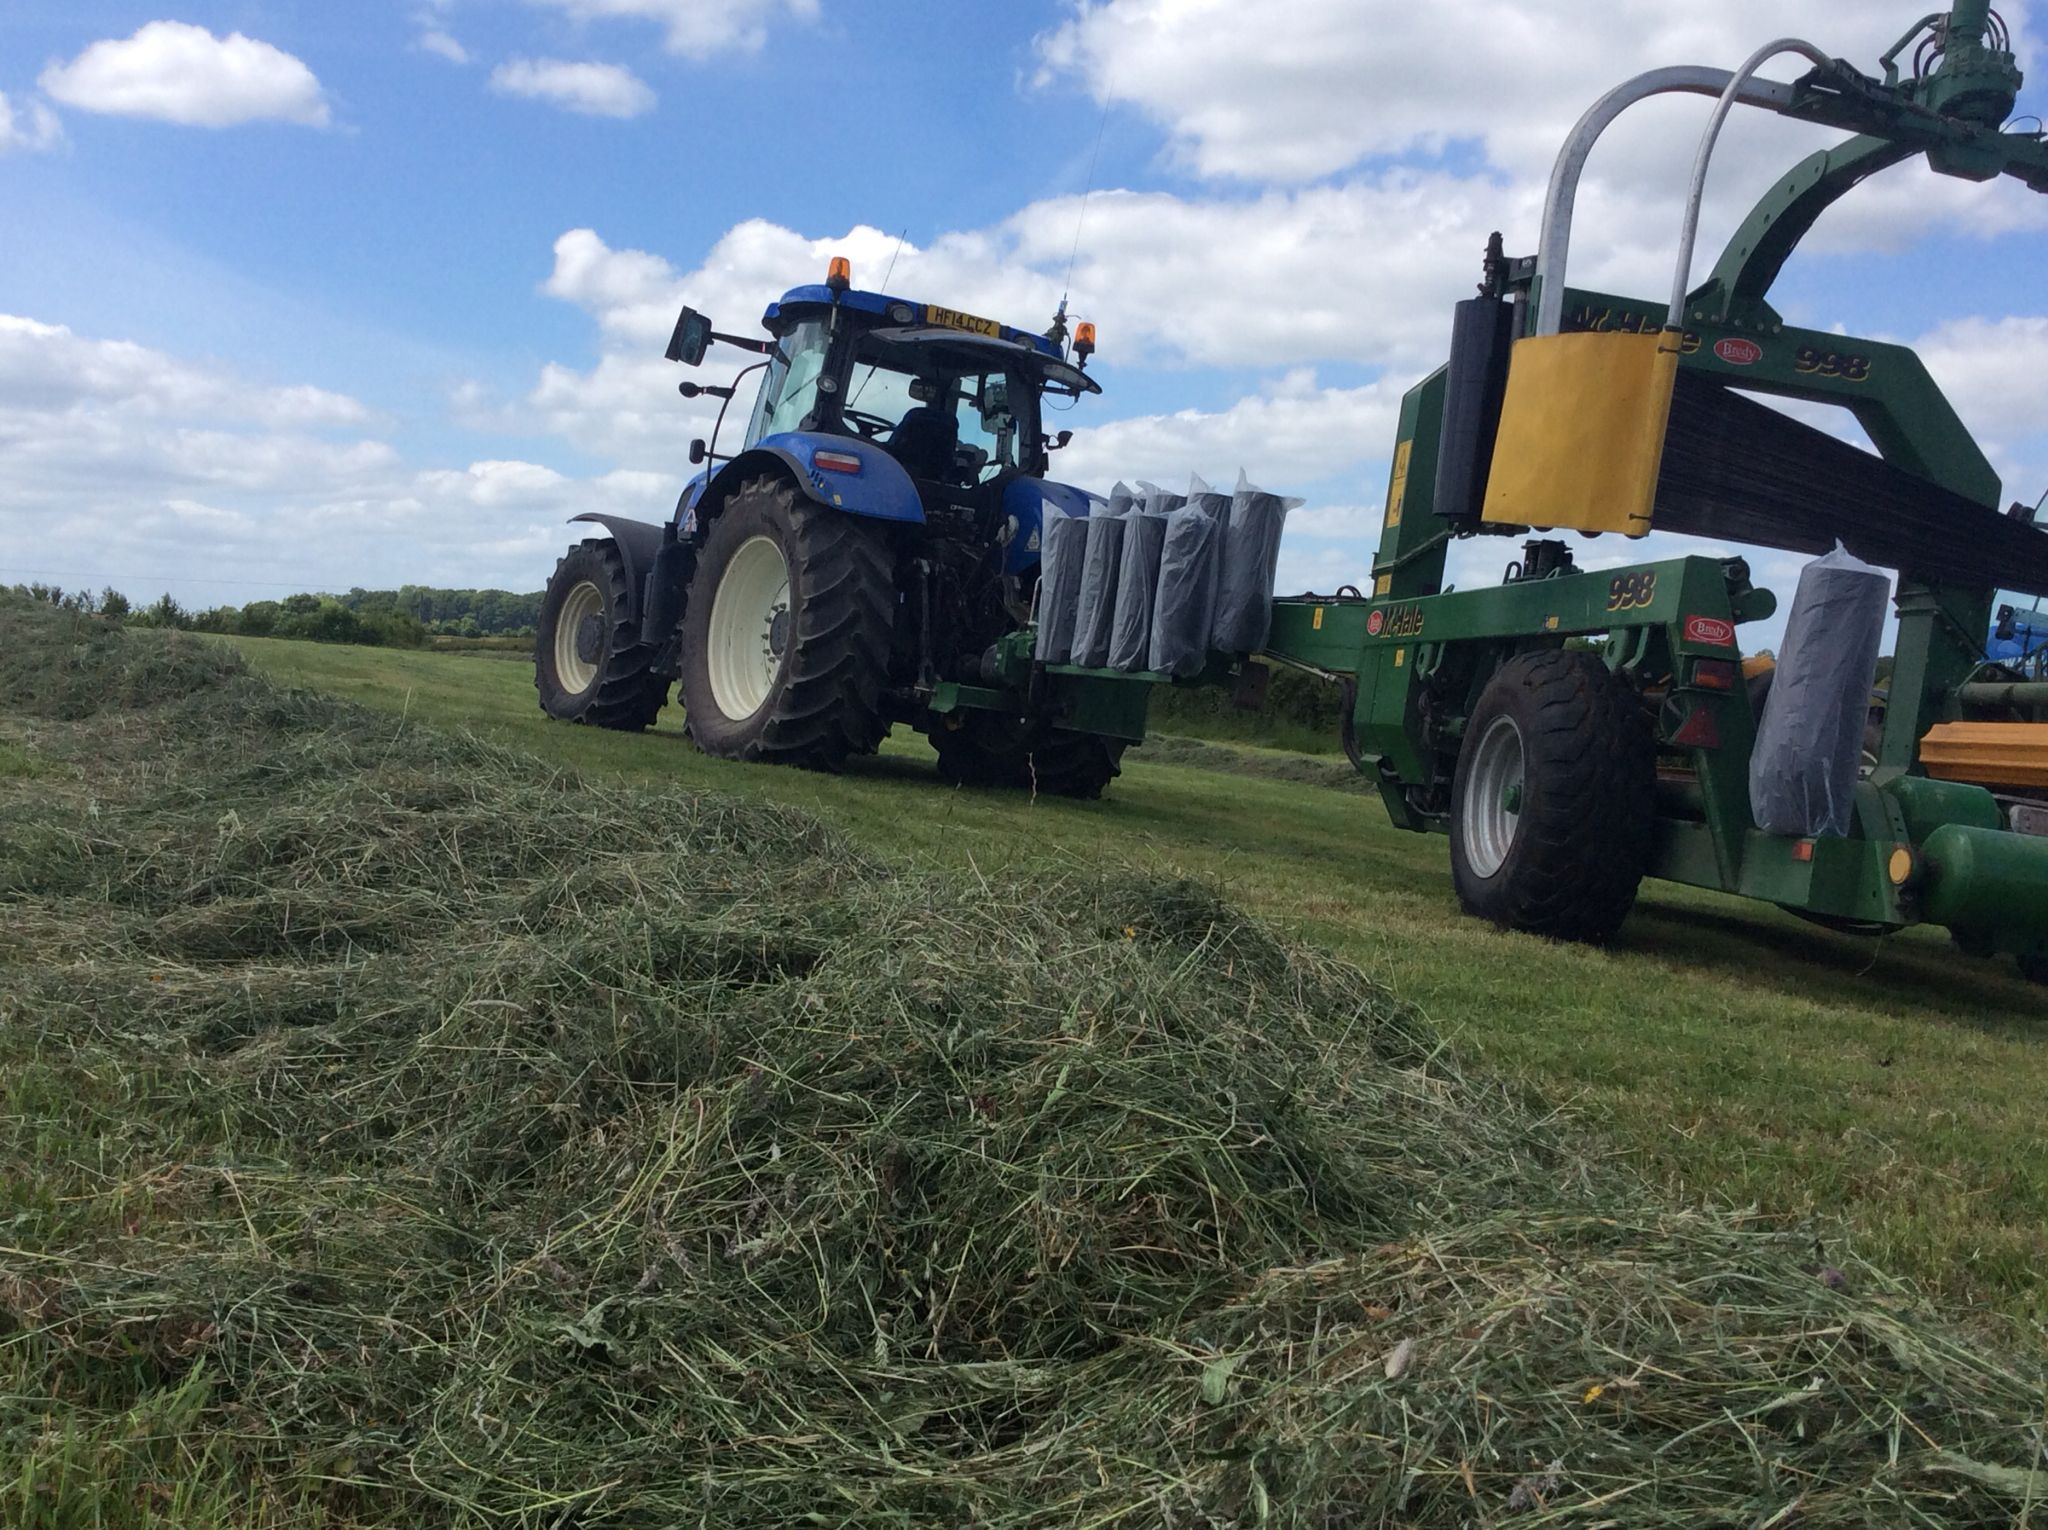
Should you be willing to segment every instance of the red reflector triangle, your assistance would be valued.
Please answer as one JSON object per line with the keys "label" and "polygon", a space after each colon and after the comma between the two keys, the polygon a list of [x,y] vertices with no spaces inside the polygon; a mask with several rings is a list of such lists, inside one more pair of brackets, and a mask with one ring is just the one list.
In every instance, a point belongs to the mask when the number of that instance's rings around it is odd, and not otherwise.
{"label": "red reflector triangle", "polygon": [[1711,709],[1703,706],[1694,709],[1686,721],[1672,738],[1673,743],[1691,748],[1710,749],[1718,748],[1721,742],[1717,722]]}

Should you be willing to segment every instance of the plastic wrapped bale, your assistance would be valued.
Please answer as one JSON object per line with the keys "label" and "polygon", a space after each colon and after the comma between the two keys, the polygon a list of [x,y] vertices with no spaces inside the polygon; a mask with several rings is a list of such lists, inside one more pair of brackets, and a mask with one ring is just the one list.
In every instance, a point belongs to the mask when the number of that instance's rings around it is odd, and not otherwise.
{"label": "plastic wrapped bale", "polygon": [[1221,529],[1213,516],[1192,506],[1166,513],[1153,609],[1149,654],[1149,669],[1181,676],[1198,672],[1206,663],[1215,589],[1214,559],[1219,546]]}
{"label": "plastic wrapped bale", "polygon": [[1126,516],[1113,623],[1107,661],[1108,668],[1138,672],[1149,667],[1153,615],[1162,551],[1168,520],[1167,514],[1137,510]]}
{"label": "plastic wrapped bale", "polygon": [[1188,503],[1187,496],[1176,494],[1144,480],[1138,480],[1139,506],[1149,513],[1164,514],[1180,508]]}
{"label": "plastic wrapped bale", "polygon": [[1107,504],[1107,513],[1113,515],[1124,515],[1137,508],[1142,502],[1144,497],[1142,487],[1136,491],[1119,479],[1110,492]]}
{"label": "plastic wrapped bale", "polygon": [[1794,836],[1841,835],[1849,830],[1889,592],[1888,575],[1854,557],[1838,544],[1834,551],[1813,561],[1802,571],[1788,615],[1782,649],[1758,727],[1750,765],[1750,789],[1754,819],[1768,833]]}
{"label": "plastic wrapped bale", "polygon": [[1086,553],[1088,517],[1076,517],[1058,510],[1048,502],[1044,511],[1039,580],[1038,623],[1034,655],[1040,662],[1061,664],[1070,662],[1077,620],[1080,589]]}
{"label": "plastic wrapped bale", "polygon": [[1114,621],[1122,550],[1126,534],[1127,516],[1105,512],[1088,518],[1071,662],[1084,667],[1101,668],[1107,666]]}
{"label": "plastic wrapped bale", "polygon": [[[1209,516],[1215,523],[1215,546],[1209,561],[1210,584],[1207,599],[1212,628],[1217,599],[1220,593],[1221,565],[1231,508],[1231,495],[1213,490],[1199,475],[1191,475],[1189,490],[1185,503]],[[1206,651],[1210,634],[1205,634],[1203,640]]]}
{"label": "plastic wrapped bale", "polygon": [[1286,514],[1303,501],[1268,493],[1253,486],[1241,470],[1231,504],[1219,560],[1219,584],[1211,646],[1218,651],[1247,655],[1262,649],[1270,632],[1273,589]]}

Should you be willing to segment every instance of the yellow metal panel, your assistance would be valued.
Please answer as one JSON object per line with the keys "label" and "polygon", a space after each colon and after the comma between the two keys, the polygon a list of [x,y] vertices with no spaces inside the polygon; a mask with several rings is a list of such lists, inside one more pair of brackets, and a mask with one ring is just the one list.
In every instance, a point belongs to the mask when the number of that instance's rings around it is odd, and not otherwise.
{"label": "yellow metal panel", "polygon": [[1483,517],[1488,522],[1640,535],[1648,531],[1677,370],[1677,335],[1581,332],[1521,339],[1512,347],[1509,379],[1490,472]]}
{"label": "yellow metal panel", "polygon": [[1401,524],[1413,442],[1408,439],[1397,443],[1392,466],[1384,520],[1384,529],[1393,530]]}
{"label": "yellow metal panel", "polygon": [[2048,724],[1950,722],[1936,725],[1922,739],[1920,753],[1921,764],[1931,777],[1988,786],[2048,788]]}

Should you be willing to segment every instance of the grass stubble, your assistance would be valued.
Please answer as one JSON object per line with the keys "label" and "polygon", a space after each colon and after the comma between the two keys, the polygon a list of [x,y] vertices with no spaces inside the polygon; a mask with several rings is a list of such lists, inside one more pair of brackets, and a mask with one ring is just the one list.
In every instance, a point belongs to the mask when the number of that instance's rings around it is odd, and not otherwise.
{"label": "grass stubble", "polygon": [[1274,935],[1199,885],[1116,871],[980,877],[880,864],[804,813],[725,797],[601,784],[503,749],[260,680],[221,647],[13,605],[0,609],[0,731],[21,766],[0,773],[0,1453],[0,1519],[25,1524],[1687,1525],[2012,1525],[2040,1517],[2048,1491],[2039,1367],[1961,1330],[1843,1248],[1740,1211],[1682,1204],[1583,1150],[1581,1129],[1462,1069],[1414,1012],[1354,968]]}

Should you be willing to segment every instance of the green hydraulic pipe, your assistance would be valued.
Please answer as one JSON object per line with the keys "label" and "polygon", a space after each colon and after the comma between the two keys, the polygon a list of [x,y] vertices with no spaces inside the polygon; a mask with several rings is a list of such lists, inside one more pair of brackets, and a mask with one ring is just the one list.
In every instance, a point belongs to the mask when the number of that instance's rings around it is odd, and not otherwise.
{"label": "green hydraulic pipe", "polygon": [[1958,687],[1956,694],[1959,701],[1966,706],[1991,708],[2035,706],[2048,706],[2048,681],[2024,682],[1971,682]]}

